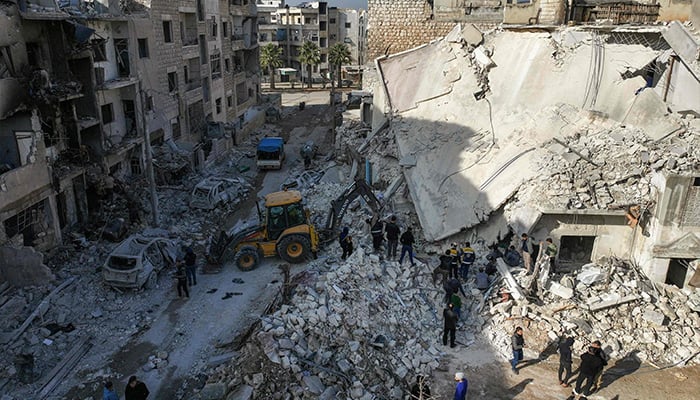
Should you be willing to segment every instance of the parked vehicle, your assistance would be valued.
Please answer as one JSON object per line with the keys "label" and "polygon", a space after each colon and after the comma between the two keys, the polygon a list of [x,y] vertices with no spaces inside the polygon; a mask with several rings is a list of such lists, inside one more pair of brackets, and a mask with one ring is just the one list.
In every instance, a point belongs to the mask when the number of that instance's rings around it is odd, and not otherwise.
{"label": "parked vehicle", "polygon": [[161,237],[149,237],[141,235],[132,235],[121,243],[114,249],[105,262],[102,269],[103,280],[110,286],[120,288],[150,288],[155,287],[158,277],[158,273],[167,267],[174,264],[177,258],[177,248],[175,242],[169,239]]}
{"label": "parked vehicle", "polygon": [[215,208],[220,204],[229,202],[238,195],[238,181],[234,179],[219,177],[209,177],[197,184],[193,190],[189,202],[190,207],[210,210]]}
{"label": "parked vehicle", "polygon": [[265,137],[259,142],[257,149],[257,167],[260,169],[281,169],[283,161],[285,157],[284,146],[284,140],[280,137]]}

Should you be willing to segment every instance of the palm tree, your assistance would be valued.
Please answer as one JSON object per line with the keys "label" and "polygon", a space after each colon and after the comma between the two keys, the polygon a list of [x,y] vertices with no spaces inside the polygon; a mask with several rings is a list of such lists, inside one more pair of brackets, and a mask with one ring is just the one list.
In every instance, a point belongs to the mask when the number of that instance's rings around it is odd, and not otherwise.
{"label": "palm tree", "polygon": [[307,87],[311,88],[312,82],[311,76],[312,72],[312,66],[320,64],[320,49],[316,43],[311,41],[305,41],[302,46],[299,53],[299,61],[307,66],[308,76],[308,81]]}
{"label": "palm tree", "polygon": [[270,43],[261,49],[260,58],[260,63],[261,67],[267,69],[271,79],[271,89],[275,90],[275,69],[282,67],[283,63],[281,57],[282,53],[282,49],[278,46],[274,44]]}
{"label": "palm tree", "polygon": [[350,58],[351,54],[349,49],[346,44],[342,43],[337,43],[331,47],[329,51],[329,63],[336,69],[338,82],[338,87],[341,88],[341,66],[346,63],[350,62]]}

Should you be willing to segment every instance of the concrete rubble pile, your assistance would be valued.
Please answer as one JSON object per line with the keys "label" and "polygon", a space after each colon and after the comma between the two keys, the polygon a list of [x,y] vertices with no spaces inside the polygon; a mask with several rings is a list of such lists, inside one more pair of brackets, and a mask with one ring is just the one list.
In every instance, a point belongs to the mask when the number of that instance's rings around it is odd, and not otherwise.
{"label": "concrete rubble pile", "polygon": [[[611,258],[596,264],[588,264],[573,273],[566,274],[557,282],[549,282],[541,300],[543,305],[516,303],[511,300],[505,302],[493,301],[487,311],[490,318],[484,329],[484,333],[496,348],[504,350],[503,357],[510,357],[505,352],[509,347],[511,331],[503,329],[508,320],[525,327],[532,336],[540,333],[542,349],[548,344],[557,343],[562,334],[571,335],[576,338],[576,351],[582,353],[591,341],[600,340],[611,357],[617,359],[634,355],[641,361],[650,362],[662,366],[700,363],[700,359],[696,357],[700,351],[700,294],[696,291],[664,288],[653,284],[635,267],[623,260]],[[533,277],[526,275],[524,270],[513,270],[515,278],[522,287],[527,287]]]}
{"label": "concrete rubble pile", "polygon": [[[420,268],[402,268],[395,262],[380,262],[377,255],[369,255],[359,248],[346,262],[338,264],[329,263],[331,270],[316,274],[306,285],[298,287],[289,305],[283,305],[275,313],[262,317],[262,328],[255,336],[259,351],[264,351],[265,357],[260,370],[264,377],[244,376],[243,381],[255,388],[255,398],[315,398],[329,399],[337,397],[356,399],[387,398],[402,399],[404,387],[418,374],[429,374],[440,365],[441,351],[438,338],[441,334],[441,306],[442,290],[435,290],[430,274],[420,273]],[[239,376],[249,366],[240,365],[220,367],[209,385]],[[260,383],[280,380],[283,375],[289,381],[272,385]]]}
{"label": "concrete rubble pile", "polygon": [[627,127],[612,126],[608,123],[596,123],[589,128],[596,132],[579,132],[562,141],[566,146],[556,142],[550,144],[551,155],[540,160],[540,169],[545,172],[539,178],[540,184],[522,186],[519,196],[532,187],[532,196],[522,197],[528,201],[535,197],[541,209],[613,209],[635,204],[644,204],[649,202],[653,196],[651,181],[654,173],[688,174],[696,172],[700,166],[700,131],[690,124],[664,140],[656,141],[649,139],[642,131]]}

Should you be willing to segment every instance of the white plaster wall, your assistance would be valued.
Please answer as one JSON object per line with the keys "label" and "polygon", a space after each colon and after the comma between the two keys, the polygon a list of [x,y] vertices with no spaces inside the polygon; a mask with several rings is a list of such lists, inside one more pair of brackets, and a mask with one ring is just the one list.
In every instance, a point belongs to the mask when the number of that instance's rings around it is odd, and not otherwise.
{"label": "white plaster wall", "polygon": [[108,90],[106,91],[98,91],[97,96],[98,102],[100,106],[111,103],[112,105],[114,119],[111,123],[104,125],[103,130],[105,138],[109,140],[114,145],[120,144],[125,134],[125,125],[123,109],[120,95],[118,90]]}

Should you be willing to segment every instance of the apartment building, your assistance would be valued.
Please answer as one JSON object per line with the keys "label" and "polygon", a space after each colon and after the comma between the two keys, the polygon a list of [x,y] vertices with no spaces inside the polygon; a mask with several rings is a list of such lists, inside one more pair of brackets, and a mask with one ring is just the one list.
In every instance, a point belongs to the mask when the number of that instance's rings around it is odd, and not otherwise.
{"label": "apartment building", "polygon": [[147,145],[170,143],[189,158],[192,167],[202,167],[227,150],[254,127],[248,121],[259,91],[256,8],[252,0],[139,0],[125,1],[113,0],[60,2],[53,0],[23,0],[2,4],[5,16],[0,22],[0,244],[11,243],[47,249],[61,242],[63,235],[76,225],[89,222],[91,215],[101,212],[101,201],[116,179],[134,181],[144,176]]}
{"label": "apartment building", "polygon": [[[366,19],[364,11],[328,7],[327,2],[312,2],[302,3],[297,6],[291,6],[282,0],[257,0],[259,40],[261,45],[272,43],[279,46],[283,49],[283,59],[286,69],[293,69],[306,80],[306,72],[299,59],[299,51],[305,41],[311,41],[317,44],[320,50],[320,64],[312,67],[312,79],[317,82],[329,77],[330,67],[328,60],[329,49],[336,43],[346,43],[352,52],[352,65],[360,65],[364,57],[362,52],[365,47],[366,33]],[[287,76],[283,75],[278,78],[282,81],[288,80]]]}

